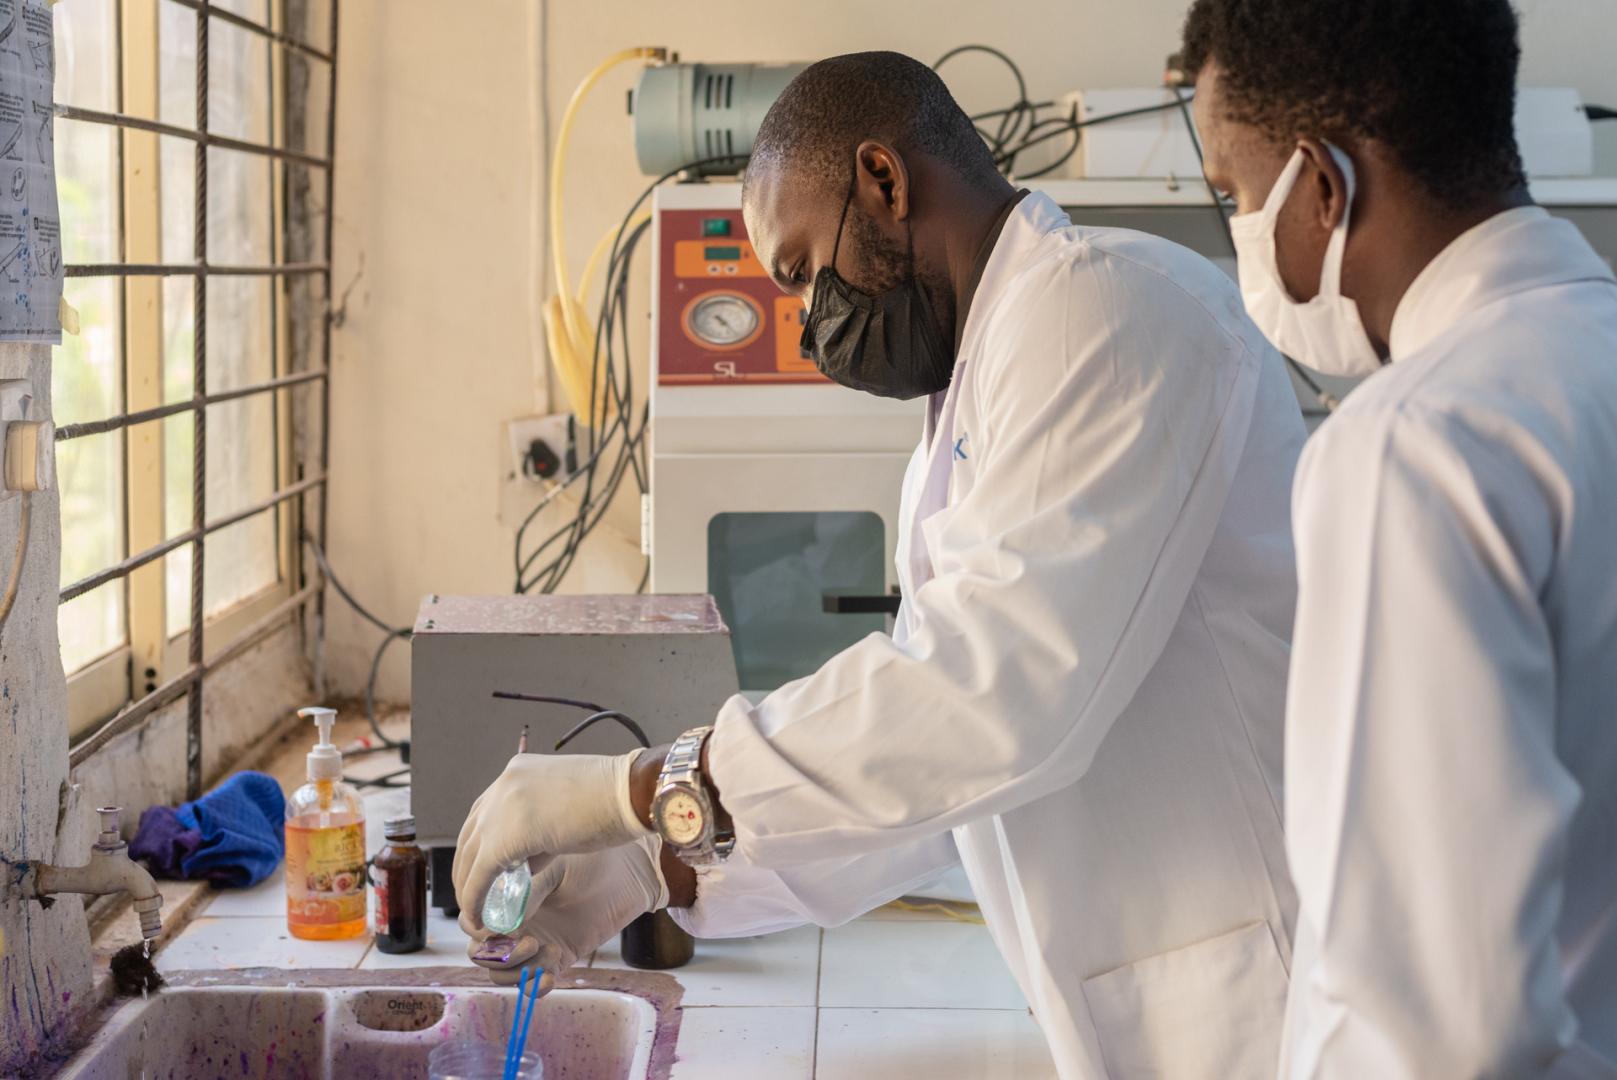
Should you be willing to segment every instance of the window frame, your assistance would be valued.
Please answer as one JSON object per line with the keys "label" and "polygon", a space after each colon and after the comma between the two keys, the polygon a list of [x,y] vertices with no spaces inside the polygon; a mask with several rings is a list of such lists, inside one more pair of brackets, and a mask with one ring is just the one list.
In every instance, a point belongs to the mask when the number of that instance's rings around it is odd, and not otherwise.
{"label": "window frame", "polygon": [[[324,544],[325,455],[329,442],[329,312],[338,0],[330,0],[326,50],[285,33],[289,7],[307,13],[306,0],[267,0],[267,25],[213,5],[212,0],[107,0],[115,6],[116,112],[57,105],[57,118],[114,126],[118,133],[120,262],[101,265],[68,265],[66,277],[109,277],[120,282],[122,412],[104,419],[60,427],[57,441],[116,431],[123,440],[124,560],[62,588],[61,603],[98,587],[123,589],[126,643],[68,675],[70,761],[76,766],[118,735],[143,725],[162,707],[185,697],[188,715],[188,791],[193,798],[201,789],[202,698],[207,675],[267,636],[314,609],[317,654],[323,593],[301,558],[300,536],[307,524]],[[245,508],[208,520],[205,491],[208,406],[263,395],[272,404],[273,493]],[[208,152],[215,147],[270,159],[271,262],[261,266],[220,266],[207,261]],[[270,378],[211,395],[206,384],[207,281],[223,274],[270,279]],[[261,144],[208,132],[208,31],[214,18],[263,38],[269,59],[269,140]],[[208,617],[202,604],[206,541],[214,533],[266,513],[275,516],[275,583]],[[159,21],[165,3],[196,12],[197,111],[194,129],[160,122]],[[196,245],[193,263],[162,262],[160,138],[183,138],[196,146]],[[181,275],[193,280],[193,392],[189,399],[164,403],[163,281]],[[166,528],[163,441],[166,419],[189,415],[194,426],[192,527],[172,538]],[[324,183],[324,245],[318,262],[287,262],[292,216],[301,209],[309,227],[308,199],[294,207],[287,173],[299,164]],[[324,154],[311,154],[290,144],[293,113],[303,125],[312,102],[290,100],[290,64],[327,65]],[[166,554],[191,547],[191,609],[183,631],[168,634]],[[297,314],[322,326],[302,351],[291,348],[297,278],[319,278],[322,294]],[[317,454],[299,455],[293,416],[313,417]]]}

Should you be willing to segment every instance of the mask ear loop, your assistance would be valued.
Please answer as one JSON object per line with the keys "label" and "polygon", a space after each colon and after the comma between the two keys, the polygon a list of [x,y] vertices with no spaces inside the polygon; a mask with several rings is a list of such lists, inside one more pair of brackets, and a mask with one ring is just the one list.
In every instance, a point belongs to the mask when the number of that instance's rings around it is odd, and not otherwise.
{"label": "mask ear loop", "polygon": [[1351,160],[1340,150],[1330,143],[1325,144],[1343,173],[1346,186],[1346,203],[1343,214],[1328,243],[1325,255],[1320,288],[1321,295],[1341,297],[1340,280],[1353,203],[1356,193],[1356,177]]}
{"label": "mask ear loop", "polygon": [[833,271],[840,273],[836,269],[840,247],[840,241],[853,196],[856,190],[857,176],[857,162],[850,179],[848,192],[843,206],[833,247],[833,258],[830,267]]}

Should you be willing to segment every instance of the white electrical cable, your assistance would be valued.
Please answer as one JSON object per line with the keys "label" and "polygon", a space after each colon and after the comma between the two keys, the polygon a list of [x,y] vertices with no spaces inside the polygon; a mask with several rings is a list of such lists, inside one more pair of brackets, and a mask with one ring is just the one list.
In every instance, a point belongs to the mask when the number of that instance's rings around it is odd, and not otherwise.
{"label": "white electrical cable", "polygon": [[21,495],[22,500],[19,519],[17,544],[9,583],[4,594],[0,599],[0,633],[2,633],[16,600],[19,590],[29,541],[31,521],[31,494],[26,492]]}

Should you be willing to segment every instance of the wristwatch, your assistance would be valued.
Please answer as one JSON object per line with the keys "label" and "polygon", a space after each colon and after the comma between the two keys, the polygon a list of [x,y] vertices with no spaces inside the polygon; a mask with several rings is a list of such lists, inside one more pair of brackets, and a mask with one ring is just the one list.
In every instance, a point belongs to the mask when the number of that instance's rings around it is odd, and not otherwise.
{"label": "wristwatch", "polygon": [[715,808],[701,773],[701,752],[712,726],[704,726],[685,732],[672,745],[663,763],[651,808],[652,822],[662,838],[683,862],[693,867],[714,865],[727,859],[736,844],[733,832],[721,834],[717,831]]}

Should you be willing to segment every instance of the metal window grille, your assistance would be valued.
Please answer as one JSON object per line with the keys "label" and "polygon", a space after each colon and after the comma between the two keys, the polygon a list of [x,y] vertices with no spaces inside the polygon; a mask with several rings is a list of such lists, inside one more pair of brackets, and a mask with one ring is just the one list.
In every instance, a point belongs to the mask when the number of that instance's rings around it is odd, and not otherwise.
{"label": "metal window grille", "polygon": [[[203,696],[206,676],[312,606],[318,650],[324,600],[320,582],[298,570],[300,559],[285,569],[296,590],[262,618],[209,655],[205,650],[204,554],[208,536],[260,514],[287,509],[300,525],[311,521],[322,548],[326,538],[326,471],[329,451],[331,254],[333,215],[337,37],[339,0],[330,0],[327,49],[319,49],[297,37],[213,4],[213,0],[158,0],[190,9],[196,14],[196,119],[192,129],[123,113],[122,49],[117,49],[119,112],[58,105],[57,117],[184,139],[195,144],[194,262],[184,263],[120,263],[66,266],[66,277],[190,277],[194,281],[192,391],[190,399],[57,428],[57,442],[126,430],[133,426],[189,412],[193,422],[191,528],[61,589],[61,603],[118,580],[186,545],[191,548],[187,668],[137,697],[70,750],[71,764],[78,765],[116,736],[145,724],[159,709],[183,697],[187,699],[187,785],[190,798],[200,795],[203,781]],[[272,263],[265,265],[219,265],[208,261],[208,152],[211,147],[254,154],[324,172],[323,248],[317,261],[286,261],[287,244],[272,244]],[[316,347],[304,357],[303,369],[211,395],[207,386],[207,285],[210,277],[223,275],[318,279],[323,286]],[[313,469],[258,502],[210,521],[207,515],[207,410],[210,405],[260,395],[318,382],[319,406]],[[324,154],[313,154],[276,141],[276,101],[292,102],[290,77],[268,95],[270,143],[260,143],[209,132],[209,27],[215,19],[281,46],[283,64],[294,54],[328,69]],[[277,308],[290,288],[270,289],[270,334],[278,333]],[[119,203],[124,201],[123,138],[119,137]],[[271,228],[285,228],[289,218],[276,214]],[[128,356],[120,355],[120,370],[127,370]],[[279,353],[272,340],[272,364]]]}

